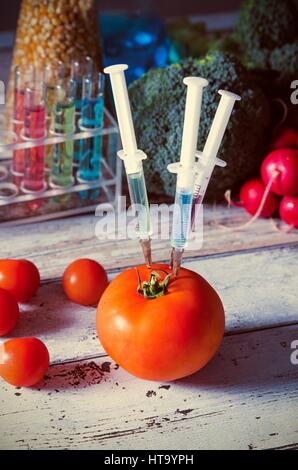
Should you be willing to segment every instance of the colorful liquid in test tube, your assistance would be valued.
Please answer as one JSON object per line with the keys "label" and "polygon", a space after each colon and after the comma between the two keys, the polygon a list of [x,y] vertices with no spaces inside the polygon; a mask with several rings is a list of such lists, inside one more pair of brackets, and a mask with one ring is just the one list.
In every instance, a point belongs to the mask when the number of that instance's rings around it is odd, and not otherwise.
{"label": "colorful liquid in test tube", "polygon": [[72,138],[75,127],[75,97],[76,85],[72,79],[62,85],[56,85],[55,98],[55,107],[53,121],[53,131],[54,135],[68,135],[71,137],[65,142],[54,144],[53,149],[52,163],[50,177],[50,183],[52,187],[67,187],[72,186],[74,182],[73,173],[74,142]]}
{"label": "colorful liquid in test tube", "polygon": [[[92,75],[93,71],[93,61],[91,57],[87,56],[83,60],[79,59],[74,59],[71,63],[71,79],[75,82],[76,86],[75,103],[75,126],[76,132],[80,132],[79,126],[79,122],[81,118],[81,114],[83,102],[83,78]],[[79,164],[81,153],[81,140],[76,140],[74,144],[74,165],[78,166]]]}
{"label": "colorful liquid in test tube", "polygon": [[[45,87],[43,82],[35,81],[26,86],[24,102],[25,104],[24,134],[23,136],[24,140],[32,140],[41,139],[46,136],[46,121],[45,98]],[[39,192],[44,190],[46,186],[45,181],[45,145],[41,145],[36,147],[25,149],[25,165],[23,185],[22,189],[26,192]]]}
{"label": "colorful liquid in test tube", "polygon": [[[63,81],[65,74],[65,68],[62,62],[58,60],[54,62],[49,64],[45,68],[44,72],[45,90],[46,112],[47,134],[50,137],[51,126],[53,121],[53,117],[55,108],[55,94],[56,86],[63,83]],[[53,147],[52,145],[46,145],[46,156],[45,165],[46,171],[50,171],[52,163]]]}
{"label": "colorful liquid in test tube", "polygon": [[[31,66],[25,67],[21,66],[17,66],[14,73],[14,92],[13,115],[13,130],[17,137],[18,142],[22,142],[21,135],[24,126],[25,110],[24,102],[25,98],[25,91],[26,83],[31,82],[34,77],[34,68]],[[18,149],[13,152],[12,167],[12,173],[17,176],[20,176],[24,174],[25,162],[25,149]]]}
{"label": "colorful liquid in test tube", "polygon": [[[104,75],[100,73],[89,76],[83,78],[83,96],[82,111],[80,123],[80,131],[96,129],[103,127],[104,111]],[[88,182],[97,181],[100,177],[100,165],[102,154],[102,136],[97,136],[90,138],[81,140],[81,152],[79,165],[78,180],[84,182]]]}

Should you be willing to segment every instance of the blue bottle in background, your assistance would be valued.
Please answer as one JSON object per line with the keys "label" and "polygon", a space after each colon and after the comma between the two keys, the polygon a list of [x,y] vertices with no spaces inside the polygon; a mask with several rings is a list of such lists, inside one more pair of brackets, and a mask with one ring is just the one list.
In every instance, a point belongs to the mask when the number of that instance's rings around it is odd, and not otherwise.
{"label": "blue bottle in background", "polygon": [[170,48],[170,42],[167,36],[164,22],[161,18],[153,14],[144,13],[139,15],[135,14],[106,14],[100,15],[100,26],[102,38],[104,54],[104,67],[118,63],[129,63],[129,68],[126,75],[126,79],[128,84],[142,76],[150,67],[165,67],[168,63],[168,56]]}

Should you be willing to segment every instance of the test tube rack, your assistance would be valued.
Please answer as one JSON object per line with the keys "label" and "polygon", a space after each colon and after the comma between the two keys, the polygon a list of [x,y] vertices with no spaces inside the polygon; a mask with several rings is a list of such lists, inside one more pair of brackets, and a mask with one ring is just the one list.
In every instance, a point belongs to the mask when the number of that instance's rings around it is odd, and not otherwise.
{"label": "test tube rack", "polygon": [[[1,108],[0,123],[0,225],[13,225],[57,218],[66,216],[94,212],[99,203],[107,203],[107,209],[111,205],[115,208],[121,194],[122,174],[122,165],[120,160],[116,158],[119,147],[119,133],[117,123],[109,111],[105,107],[104,114],[104,127],[76,132],[71,135],[50,136],[37,140],[18,141],[17,136],[9,129],[9,111]],[[62,143],[71,140],[80,140],[87,139],[101,135],[103,142],[102,148],[101,171],[100,179],[94,182],[82,183],[77,180],[75,166],[73,171],[74,185],[66,188],[50,188],[47,173],[45,175],[46,186],[44,192],[32,193],[26,193],[22,191],[21,176],[15,176],[11,170],[13,151]]]}

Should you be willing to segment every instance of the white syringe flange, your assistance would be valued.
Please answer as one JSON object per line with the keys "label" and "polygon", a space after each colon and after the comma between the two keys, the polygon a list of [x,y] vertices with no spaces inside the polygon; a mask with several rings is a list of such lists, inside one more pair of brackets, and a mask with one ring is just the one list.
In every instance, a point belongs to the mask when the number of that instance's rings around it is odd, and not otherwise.
{"label": "white syringe flange", "polygon": [[187,87],[186,101],[184,119],[182,141],[180,163],[176,163],[168,165],[168,170],[173,173],[178,173],[179,185],[192,191],[193,179],[195,175],[194,167],[195,165],[195,155],[197,147],[197,143],[201,110],[203,90],[208,84],[207,80],[201,77],[187,77],[182,81]]}
{"label": "white syringe flange", "polygon": [[146,153],[139,149],[138,148],[134,154],[135,155],[130,155],[126,154],[124,150],[121,150],[117,152],[118,157],[124,162],[125,168],[127,174],[133,174],[138,172],[142,170],[142,160],[145,160],[147,157]]}
{"label": "white syringe flange", "polygon": [[147,157],[145,153],[137,149],[136,140],[129,99],[128,94],[124,71],[128,69],[128,64],[117,64],[105,68],[104,72],[110,75],[110,77],[115,105],[123,149],[123,150],[117,153],[119,157],[124,160],[126,170],[130,173],[133,173],[139,171],[140,165],[140,161]]}

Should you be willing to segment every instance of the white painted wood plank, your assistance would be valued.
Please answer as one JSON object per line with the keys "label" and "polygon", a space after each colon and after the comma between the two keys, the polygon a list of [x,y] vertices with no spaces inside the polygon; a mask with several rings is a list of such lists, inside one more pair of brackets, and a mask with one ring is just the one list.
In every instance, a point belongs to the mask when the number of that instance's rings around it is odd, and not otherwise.
{"label": "white painted wood plank", "polygon": [[[298,247],[296,248],[283,248],[205,259],[204,258],[186,263],[186,267],[203,275],[214,287],[222,298],[226,313],[226,332],[229,333],[291,323],[298,322],[297,303],[298,268],[297,259]],[[39,292],[30,305],[22,307],[22,315],[19,323],[12,336],[36,336],[42,339],[47,344],[53,362],[62,362],[66,360],[79,359],[105,353],[98,341],[95,326],[95,308],[78,306],[67,300],[60,283],[51,283],[43,285]]]}
{"label": "white painted wood plank", "polygon": [[[16,227],[0,227],[0,258],[12,257],[17,258],[28,258],[36,263],[44,280],[48,279],[59,278],[68,264],[75,259],[81,257],[90,257],[100,262],[108,269],[114,269],[139,264],[143,262],[140,246],[136,241],[129,240],[117,241],[113,240],[99,241],[95,236],[96,217],[89,215]],[[238,208],[228,209],[219,206],[216,210],[204,205],[204,242],[201,250],[185,252],[187,256],[194,257],[227,252],[252,249],[260,247],[294,243],[298,243],[298,230],[287,234],[274,230],[271,221],[262,219],[258,221],[244,232],[227,231],[219,227],[218,224],[231,225],[237,226],[243,224],[249,217],[244,210]],[[153,240],[153,256],[155,261],[168,259],[170,250],[168,240]]]}
{"label": "white painted wood plank", "polygon": [[266,331],[245,333],[226,337],[218,354],[202,371],[188,378],[169,384],[141,381],[117,368],[109,358],[93,361],[52,366],[45,381],[34,389],[16,389],[2,383],[0,390],[0,448],[63,449],[171,449],[259,449],[298,445],[298,392],[297,387],[298,367],[290,364],[291,342],[298,338],[298,325],[271,329]]}

